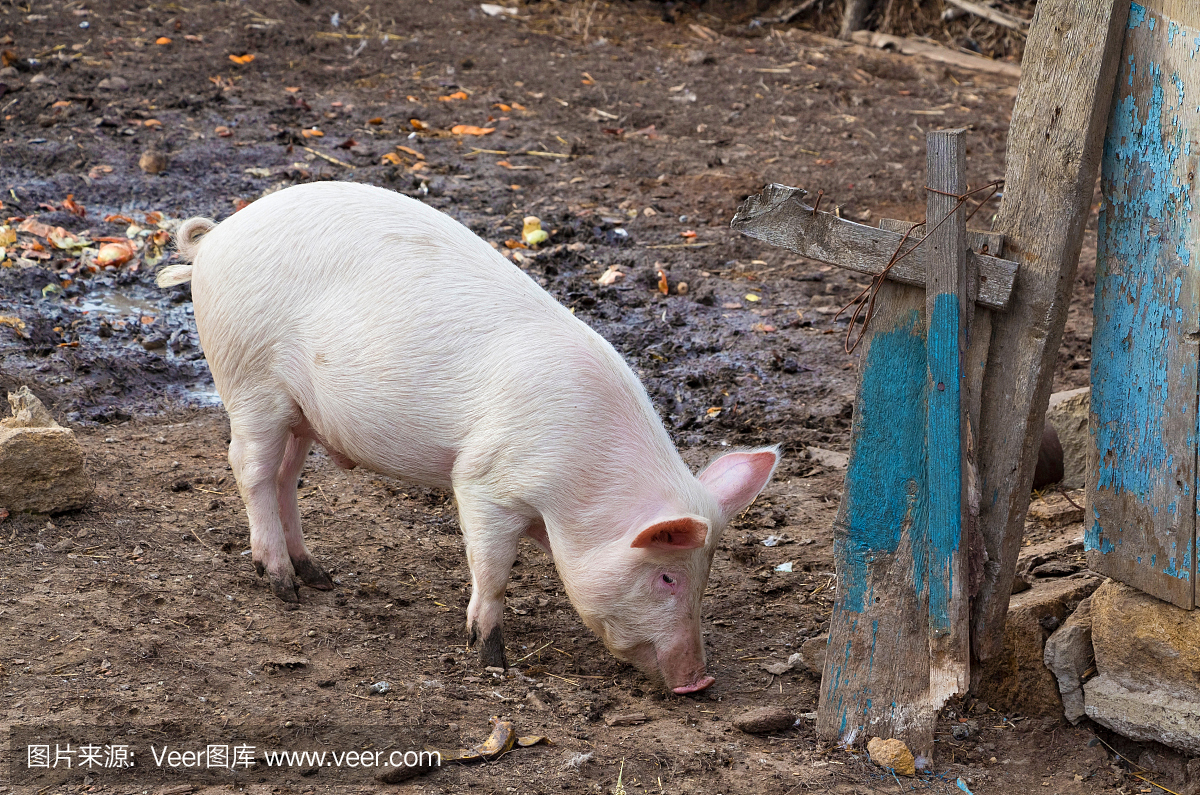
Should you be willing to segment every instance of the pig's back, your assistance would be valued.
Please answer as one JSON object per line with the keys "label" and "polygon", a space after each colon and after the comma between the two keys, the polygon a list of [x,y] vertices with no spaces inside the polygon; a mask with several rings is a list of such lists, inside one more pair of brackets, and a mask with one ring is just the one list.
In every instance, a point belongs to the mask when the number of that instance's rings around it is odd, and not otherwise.
{"label": "pig's back", "polygon": [[392,191],[348,183],[319,183],[290,188],[260,199],[203,236],[193,266],[193,300],[201,341],[221,394],[233,417],[240,401],[270,401],[271,389],[293,401],[324,440],[354,461],[375,470],[431,485],[448,486],[453,467],[472,466],[484,477],[494,471],[562,470],[571,464],[564,448],[602,443],[602,431],[618,424],[638,438],[623,455],[635,458],[635,466],[655,468],[649,458],[676,455],[640,384],[612,347],[478,237],[446,215]]}

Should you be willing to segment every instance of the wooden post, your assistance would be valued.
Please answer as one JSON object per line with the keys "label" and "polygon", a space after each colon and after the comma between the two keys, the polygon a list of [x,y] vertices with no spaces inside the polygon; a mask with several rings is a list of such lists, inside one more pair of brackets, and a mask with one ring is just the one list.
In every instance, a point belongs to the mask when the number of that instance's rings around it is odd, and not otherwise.
{"label": "wooden post", "polygon": [[994,229],[1005,236],[1006,256],[1020,261],[1016,286],[1007,311],[993,314],[991,347],[983,385],[985,400],[980,419],[980,526],[988,558],[981,589],[972,611],[972,647],[977,659],[987,659],[999,652],[1049,394],[1095,178],[1129,4],[1128,0],[1039,0],[1022,62],[1023,77],[1013,113],[1008,142],[1005,195]]}
{"label": "wooden post", "polygon": [[969,415],[964,409],[964,355],[967,349],[967,335],[974,302],[966,299],[971,290],[967,269],[966,210],[957,197],[965,192],[965,147],[963,140],[965,129],[930,132],[927,137],[927,235],[923,244],[930,247],[928,281],[925,295],[928,330],[928,410],[925,439],[928,451],[930,557],[928,565],[929,601],[929,698],[934,714],[951,695],[966,691],[969,683],[969,604],[966,573],[965,510],[969,502],[963,470],[967,459],[966,441],[970,438]]}
{"label": "wooden post", "polygon": [[[1003,308],[1008,301],[1016,264],[986,254],[1003,252],[1002,236],[965,231],[965,210],[957,204],[964,187],[963,130],[929,134],[928,235],[913,229],[904,247],[912,252],[891,269],[876,298],[876,313],[860,342],[859,379],[851,441],[851,458],[835,528],[834,552],[838,583],[817,719],[818,734],[827,739],[850,745],[874,735],[902,737],[924,766],[932,760],[936,715],[949,696],[965,690],[969,677],[967,549],[963,536],[976,505],[970,443],[989,336],[986,312],[979,313],[986,333],[967,340],[974,305]],[[878,231],[822,213],[799,202],[805,191],[774,184],[741,205],[732,226],[749,235],[817,259],[873,275],[881,272],[912,225],[885,220]]]}
{"label": "wooden post", "polygon": [[1089,567],[1184,608],[1193,608],[1196,597],[1196,536],[1198,342],[1200,338],[1200,216],[1194,195],[1200,164],[1200,7],[1195,1],[1145,0],[1131,7],[1105,144],[1102,171],[1103,206],[1099,230],[1092,365],[1091,430],[1095,446],[1088,481],[1092,522],[1085,536]]}

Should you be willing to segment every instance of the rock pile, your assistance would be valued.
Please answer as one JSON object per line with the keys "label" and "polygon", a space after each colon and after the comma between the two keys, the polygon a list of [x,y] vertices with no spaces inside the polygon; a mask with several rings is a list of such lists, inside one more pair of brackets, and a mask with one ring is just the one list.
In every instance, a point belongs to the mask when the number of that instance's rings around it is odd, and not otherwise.
{"label": "rock pile", "polygon": [[23,387],[7,396],[14,416],[0,421],[0,506],[10,511],[50,514],[83,507],[92,496],[93,488],[84,470],[84,456],[73,431],[58,424],[28,387]]}

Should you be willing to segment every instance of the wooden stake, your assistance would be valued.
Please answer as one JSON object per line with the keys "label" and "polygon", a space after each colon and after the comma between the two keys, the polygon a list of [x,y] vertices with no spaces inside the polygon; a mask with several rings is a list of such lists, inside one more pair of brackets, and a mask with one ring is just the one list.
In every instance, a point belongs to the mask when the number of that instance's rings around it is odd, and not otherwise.
{"label": "wooden stake", "polygon": [[995,227],[1006,238],[1005,256],[1019,261],[1018,281],[1007,310],[992,317],[992,340],[983,388],[985,399],[980,422],[980,526],[988,557],[980,593],[972,611],[972,646],[977,659],[986,660],[1001,651],[1005,621],[1056,358],[1066,318],[1084,228],[1089,211],[1129,4],[1128,0],[1041,0],[1037,6],[1022,64],[1023,76],[1009,132],[1005,195]]}

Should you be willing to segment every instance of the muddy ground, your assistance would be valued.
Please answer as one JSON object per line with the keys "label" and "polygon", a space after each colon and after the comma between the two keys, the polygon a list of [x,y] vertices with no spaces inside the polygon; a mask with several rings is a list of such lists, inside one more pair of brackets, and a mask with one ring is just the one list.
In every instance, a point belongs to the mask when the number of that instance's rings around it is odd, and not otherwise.
{"label": "muddy ground", "polygon": [[[830,523],[840,494],[841,472],[808,460],[808,446],[846,451],[854,377],[836,311],[864,286],[859,278],[732,234],[727,225],[738,202],[770,181],[825,191],[824,206],[860,221],[923,216],[924,131],[937,127],[969,127],[968,179],[973,186],[1001,177],[1014,82],[839,43],[802,28],[730,20],[680,4],[541,2],[492,18],[472,2],[90,2],[0,3],[0,144],[1,212],[17,232],[1,274],[0,390],[28,383],[62,422],[78,429],[98,491],[90,508],[50,519],[15,515],[0,523],[0,724],[111,724],[152,737],[168,720],[176,737],[259,724],[285,743],[310,730],[384,729],[374,748],[463,747],[485,738],[490,715],[510,716],[521,734],[545,734],[555,745],[524,748],[486,766],[450,766],[404,787],[420,792],[614,791],[742,793],[938,791],[1013,792],[1128,792],[1121,763],[1091,741],[1093,728],[999,714],[971,700],[948,713],[933,772],[901,782],[853,754],[817,743],[809,716],[775,735],[751,736],[730,725],[746,709],[780,703],[802,717],[816,710],[818,679],[800,666],[778,677],[763,670],[827,627],[833,588]],[[461,644],[470,581],[448,496],[335,466],[317,453],[300,490],[308,544],[340,581],[334,592],[303,591],[301,609],[289,612],[252,573],[246,520],[224,457],[228,431],[197,345],[186,287],[162,292],[152,286],[155,232],[193,214],[224,218],[245,202],[292,183],[328,179],[364,181],[407,193],[451,214],[500,248],[618,348],[637,369],[687,461],[696,468],[726,446],[781,443],[786,457],[776,479],[749,513],[728,530],[714,564],[704,619],[713,688],[694,698],[663,698],[635,671],[614,661],[574,615],[544,554],[526,545],[509,589],[509,675],[480,670]],[[1094,230],[1089,236],[1055,389],[1087,384]],[[336,785],[334,772],[258,770],[228,780],[251,792],[315,791]],[[43,792],[133,792],[126,780],[99,771],[28,786]],[[526,214],[538,214],[552,237],[539,251],[511,249]],[[136,239],[134,258],[108,271],[96,261],[101,238]],[[65,249],[36,234],[29,218],[77,236]],[[336,780],[360,792],[381,788],[361,769]],[[614,264],[627,276],[612,288],[595,283]],[[449,133],[458,123],[495,129],[482,137]],[[948,733],[961,716],[971,723],[964,741]],[[986,228],[996,204],[975,216]],[[656,289],[664,270],[671,295]]]}

